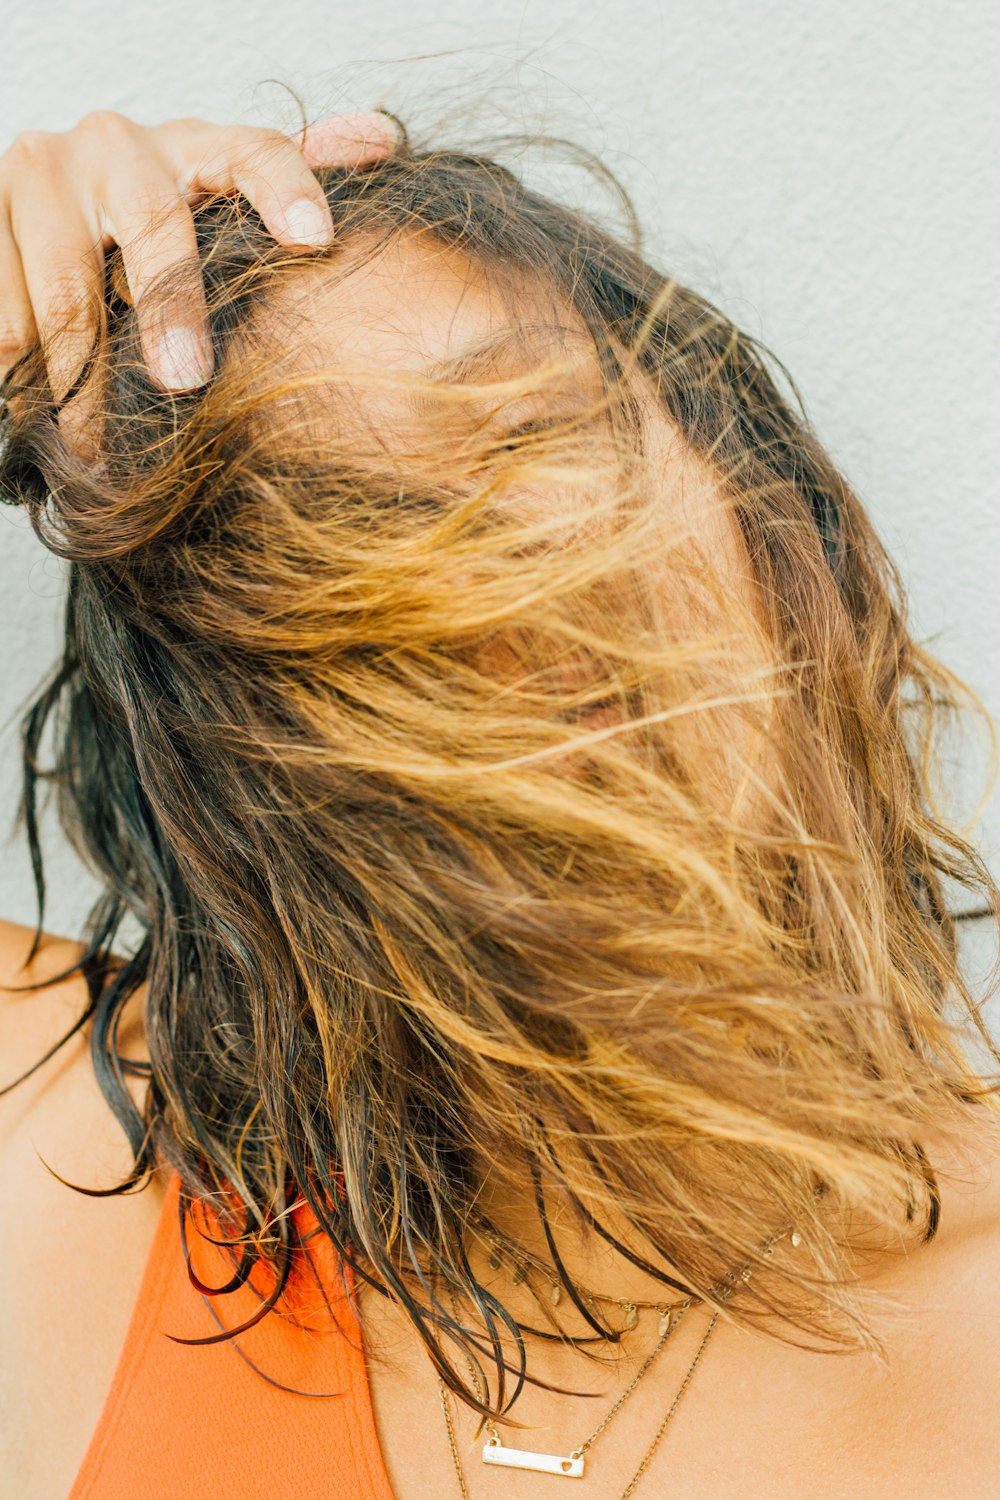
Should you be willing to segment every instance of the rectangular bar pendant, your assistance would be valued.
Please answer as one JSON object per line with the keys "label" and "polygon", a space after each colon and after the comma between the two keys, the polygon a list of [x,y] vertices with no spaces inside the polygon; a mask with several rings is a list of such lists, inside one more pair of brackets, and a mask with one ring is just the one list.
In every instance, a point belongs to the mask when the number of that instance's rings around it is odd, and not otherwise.
{"label": "rectangular bar pendant", "polygon": [[585,1457],[572,1458],[518,1449],[493,1442],[487,1441],[484,1445],[482,1456],[484,1462],[493,1465],[553,1474],[568,1477],[583,1477]]}

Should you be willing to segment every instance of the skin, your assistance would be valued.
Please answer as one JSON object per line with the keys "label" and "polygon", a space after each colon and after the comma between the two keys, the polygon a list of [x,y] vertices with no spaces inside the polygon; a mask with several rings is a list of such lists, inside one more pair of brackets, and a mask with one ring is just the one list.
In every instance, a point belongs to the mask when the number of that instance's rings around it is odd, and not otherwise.
{"label": "skin", "polygon": [[[592,336],[573,306],[554,300],[546,288],[525,288],[518,307],[496,289],[483,269],[458,250],[426,235],[399,235],[372,256],[346,247],[336,262],[311,268],[291,292],[283,293],[278,308],[291,337],[295,370],[310,362],[358,373],[359,397],[337,386],[336,430],[348,442],[376,443],[390,453],[421,452],[424,426],[443,418],[406,387],[373,389],[365,385],[362,371],[395,378],[437,378],[445,365],[522,325],[529,329],[530,347],[501,345],[489,364],[472,372],[467,402],[454,409],[456,439],[480,427],[496,437],[550,411],[541,392],[504,402],[488,385],[527,374],[545,353],[563,356],[570,364],[552,399],[557,409],[578,412],[602,401],[603,391]],[[640,404],[649,474],[664,496],[663,564],[647,579],[660,630],[687,638],[723,628],[738,637],[746,669],[767,670],[772,664],[762,604],[736,515],[716,475],[683,441],[646,376],[638,370],[629,377]],[[738,819],[762,814],[752,778],[764,773],[747,716],[733,707],[676,726],[681,748],[719,806]],[[500,675],[523,668],[515,647],[500,640],[490,651],[489,666]],[[620,718],[613,707],[584,716],[586,728],[607,727]],[[526,506],[552,508],[561,498],[550,491],[525,497]],[[743,618],[734,632],[733,609],[742,604]],[[309,330],[305,346],[295,338],[302,328]],[[728,597],[725,614],[716,593],[719,589]],[[692,573],[681,586],[681,561]]]}
{"label": "skin", "polygon": [[[1000,1147],[984,1135],[952,1155],[943,1186],[943,1229],[931,1246],[868,1270],[863,1284],[887,1300],[875,1322],[890,1355],[887,1371],[861,1355],[836,1357],[799,1352],[721,1323],[671,1430],[643,1483],[648,1497],[669,1493],[681,1500],[740,1500],[763,1494],[778,1500],[872,1500],[873,1495],[978,1500],[992,1492],[1000,1431],[995,1402],[1000,1362]],[[23,1086],[0,1098],[0,1195],[19,1210],[4,1221],[0,1311],[0,1469],[20,1500],[59,1500],[67,1494],[106,1399],[162,1202],[161,1181],[138,1196],[101,1200],[70,1193],[47,1172],[42,1160],[71,1181],[109,1187],[129,1169],[130,1152],[93,1079],[85,1035],[78,1035]],[[396,1500],[458,1495],[434,1379],[407,1323],[373,1297],[363,1307],[372,1401],[385,1467]],[[20,969],[32,935],[27,927],[0,921],[0,1047],[5,1077],[20,1074],[57,1041],[86,1002],[79,978],[44,987],[29,1000],[12,992],[15,985],[52,976],[75,960],[79,945],[50,935],[30,969]],[[591,1430],[652,1344],[651,1314],[644,1313],[620,1364],[598,1369],[576,1364],[547,1345],[531,1354],[537,1375],[600,1394],[599,1401],[528,1390],[517,1412],[531,1430],[512,1442],[560,1453]],[[675,1392],[706,1323],[697,1310],[594,1449],[575,1494],[618,1497]],[[471,1500],[511,1500],[509,1477],[480,1465],[471,1414],[462,1411],[455,1420]],[[119,1042],[124,1055],[146,1059],[140,990],[128,1005]],[[579,1244],[575,1263],[592,1271],[592,1285],[619,1292],[623,1284],[614,1264],[600,1263]],[[556,1482],[532,1475],[531,1495],[543,1496]],[[58,1337],[37,1338],[40,1307]],[[503,1294],[517,1312],[516,1292],[505,1279]]]}
{"label": "skin", "polygon": [[[317,364],[409,377],[425,377],[510,326],[512,311],[480,268],[454,249],[425,237],[399,237],[373,258],[347,256],[334,276],[312,272],[291,300],[317,330],[310,353]],[[762,665],[768,660],[763,642],[763,610],[734,510],[720,503],[721,485],[707,464],[692,454],[650,388],[641,389],[645,441],[663,500],[664,524],[690,527],[689,554],[705,571],[705,585],[678,599],[675,562],[669,561],[651,577],[664,628],[685,631],[727,624],[714,585],[744,604],[747,623],[761,628],[747,652]],[[763,804],[735,774],[735,765],[753,757],[747,721],[733,708],[692,723],[687,734],[688,758],[735,817],[763,816]],[[555,1203],[555,1214],[567,1267],[587,1286],[614,1287],[621,1298],[658,1299],[662,1288],[593,1236],[583,1236]],[[422,416],[410,392],[388,389],[342,405],[355,437],[373,430],[388,450],[420,442],[421,425],[437,415]],[[601,398],[600,376],[589,332],[573,309],[540,301],[522,309],[534,328],[540,307],[573,366],[564,388],[583,403]],[[486,1162],[481,1165],[480,1207],[547,1260],[546,1245],[530,1198],[494,1185]],[[508,1282],[490,1271],[486,1247],[476,1247],[471,1258],[484,1286],[496,1286],[514,1311],[528,1315],[534,1305],[526,1295],[511,1299]],[[526,371],[525,356],[504,349],[480,380],[505,380]],[[544,412],[531,398],[496,424],[496,432]],[[472,387],[468,416],[477,420],[493,404]],[[899,1255],[869,1262],[873,1276],[901,1260]],[[559,501],[548,494],[528,498],[537,505]],[[493,655],[493,667],[505,661],[502,642]]]}
{"label": "skin", "polygon": [[[937,1496],[944,1478],[948,1496],[971,1500],[990,1491],[1000,1433],[994,1397],[1000,1375],[1000,1233],[1000,1148],[984,1134],[961,1149],[947,1145],[943,1231],[921,1252],[874,1257],[865,1265],[864,1284],[888,1299],[875,1321],[890,1353],[889,1373],[860,1356],[826,1357],[786,1348],[723,1323],[641,1494],[686,1500],[814,1497]],[[21,1500],[51,1500],[66,1493],[104,1403],[162,1199],[162,1183],[136,1198],[96,1200],[69,1193],[46,1172],[39,1155],[69,1179],[100,1185],[117,1180],[131,1161],[124,1140],[95,1085],[82,1035],[15,1092],[0,1098],[0,1195],[20,1210],[4,1231],[6,1276],[0,1286],[0,1345],[16,1354],[0,1374],[0,1470],[16,1475]],[[338,282],[335,295],[313,297],[323,359],[353,360],[416,373],[480,338],[509,315],[461,257],[399,242],[390,254]],[[378,1298],[362,1299],[374,1410],[389,1478],[397,1500],[458,1493],[434,1382],[408,1323]],[[0,922],[0,1056],[13,1076],[37,1060],[83,1006],[81,981],[52,984],[28,1001],[9,992],[20,981],[51,976],[74,958],[77,945],[51,937],[29,973],[19,971],[30,937],[28,929]],[[517,1413],[532,1428],[523,1445],[561,1452],[590,1431],[653,1342],[648,1312],[625,1344],[621,1363],[597,1369],[547,1345],[532,1351],[532,1368],[539,1377],[599,1394],[598,1401],[528,1389]],[[705,1325],[704,1314],[692,1312],[677,1346],[655,1367],[594,1450],[577,1494],[619,1495],[674,1393]],[[691,485],[678,483],[688,464],[663,416],[650,418],[667,492],[679,506],[699,504],[715,568],[735,588],[753,591],[738,532],[711,499],[710,475]],[[568,1264],[581,1281],[624,1297],[660,1294],[611,1251],[563,1224],[561,1236]],[[474,1455],[472,1417],[463,1410],[456,1419],[472,1500],[513,1496],[509,1475],[484,1469]],[[483,1165],[485,1208],[500,1222],[530,1223],[523,1198],[496,1189]],[[122,1050],[143,1058],[142,990],[131,1000],[121,1038]],[[528,1306],[474,1246],[474,1264],[519,1314]],[[43,1296],[52,1327],[64,1330],[59,1341],[38,1341],[34,1321]],[[378,413],[383,431],[402,430],[409,415],[399,408]],[[556,1481],[530,1476],[531,1493],[544,1498]],[[99,1282],[108,1298],[87,1295]]]}
{"label": "skin", "polygon": [[[160,274],[197,258],[191,204],[206,194],[241,194],[257,211],[278,242],[291,247],[326,246],[336,229],[313,169],[321,164],[362,166],[391,151],[399,135],[390,117],[374,111],[321,119],[293,138],[274,130],[241,125],[223,127],[191,117],[146,128],[113,110],[88,113],[70,132],[26,130],[0,156],[0,378],[40,337],[56,399],[69,389],[93,339],[106,254],[116,245],[121,246],[129,291],[134,303]],[[142,346],[153,375],[166,389],[191,389],[210,378],[213,360],[204,297],[196,291],[189,303],[172,309],[170,326],[143,326]],[[65,430],[85,449],[88,408],[84,393],[59,414]]]}

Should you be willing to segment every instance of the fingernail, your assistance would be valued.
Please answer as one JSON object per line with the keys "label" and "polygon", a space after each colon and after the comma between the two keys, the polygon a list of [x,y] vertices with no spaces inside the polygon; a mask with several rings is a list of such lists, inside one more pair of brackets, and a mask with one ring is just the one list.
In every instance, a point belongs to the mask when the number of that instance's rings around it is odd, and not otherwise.
{"label": "fingernail", "polygon": [[296,199],[284,209],[283,215],[288,235],[298,243],[317,247],[328,244],[333,236],[332,224],[327,212],[316,202],[307,198]]}
{"label": "fingernail", "polygon": [[168,388],[187,389],[204,384],[213,374],[213,361],[211,352],[203,338],[188,327],[176,326],[167,328],[160,340],[158,352],[158,371],[163,384]]}

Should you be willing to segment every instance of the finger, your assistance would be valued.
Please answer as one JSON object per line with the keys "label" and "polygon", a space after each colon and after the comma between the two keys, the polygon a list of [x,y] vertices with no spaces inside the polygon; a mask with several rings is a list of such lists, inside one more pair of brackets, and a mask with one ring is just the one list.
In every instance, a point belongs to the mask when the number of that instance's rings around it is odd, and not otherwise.
{"label": "finger", "polygon": [[378,110],[361,113],[330,116],[309,125],[294,138],[299,142],[304,159],[311,168],[324,165],[362,166],[392,152],[402,142],[403,132],[393,119]]}
{"label": "finger", "polygon": [[314,165],[361,166],[391,152],[399,139],[398,129],[384,113],[368,112],[333,117],[319,122],[292,138],[275,131],[239,126],[220,132],[219,127],[200,121],[177,122],[187,129],[182,158],[177,163],[176,177],[182,191],[216,193],[239,192],[248,199],[275,238],[283,244],[322,247],[330,243],[335,231],[325,194],[313,174]]}
{"label": "finger", "polygon": [[188,159],[180,187],[187,192],[225,193],[238,192],[249,200],[274,238],[289,246],[323,247],[331,242],[335,229],[326,196],[294,141],[278,132],[238,126],[220,133],[218,127],[207,125],[197,136],[202,148],[199,154],[196,145]]}
{"label": "finger", "polygon": [[99,319],[98,309],[102,299],[104,257],[100,242],[95,242],[79,214],[68,214],[66,204],[55,202],[47,212],[44,206],[45,195],[40,193],[28,218],[21,222],[14,207],[10,219],[29,303],[43,351],[54,400],[61,402],[79,375],[92,346]]}
{"label": "finger", "polygon": [[[144,154],[132,165],[118,160],[101,211],[102,228],[120,246],[126,282],[136,308],[142,353],[152,376],[165,390],[188,390],[202,385],[212,376],[214,360],[192,211],[164,168]],[[151,309],[144,306],[148,291],[158,279],[181,272],[185,267],[188,274],[176,277],[180,295]]]}
{"label": "finger", "polygon": [[21,355],[37,341],[38,334],[21,263],[21,257],[8,220],[5,214],[0,221],[0,320],[0,380],[6,375]]}
{"label": "finger", "polygon": [[[92,348],[99,321],[98,309],[103,295],[103,254],[101,246],[88,237],[86,226],[78,220],[56,242],[35,237],[29,230],[19,246],[24,281],[46,365],[50,389],[58,406],[58,423],[67,441],[88,459],[94,458],[96,438],[93,422],[97,403],[93,385],[89,380],[68,404],[65,398],[77,380]],[[48,222],[59,222],[54,214]]]}

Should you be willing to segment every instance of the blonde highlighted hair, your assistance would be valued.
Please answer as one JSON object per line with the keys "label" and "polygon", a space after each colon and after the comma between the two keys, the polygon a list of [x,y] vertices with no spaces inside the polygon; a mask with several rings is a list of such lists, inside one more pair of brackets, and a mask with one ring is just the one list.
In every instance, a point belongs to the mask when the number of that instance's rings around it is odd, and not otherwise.
{"label": "blonde highlighted hair", "polygon": [[[275,1303],[297,1250],[286,1206],[302,1196],[356,1272],[405,1307],[449,1386],[479,1407],[458,1342],[478,1353],[513,1319],[469,1270],[479,1171],[535,1192],[539,1213],[559,1194],[638,1263],[703,1297],[734,1263],[758,1271],[727,1311],[767,1330],[776,1311],[829,1348],[872,1346],[836,1223],[860,1207],[886,1230],[935,1231],[937,1195],[924,1137],[996,1117],[994,1090],[971,1060],[970,1038],[999,1058],[962,971],[948,892],[967,892],[995,921],[999,894],[981,858],[930,795],[938,727],[978,700],[911,637],[898,575],[857,498],[821,447],[775,360],[722,314],[585,216],[541,196],[488,157],[406,147],[370,168],[320,172],[339,232],[332,250],[298,255],[277,247],[244,203],[214,198],[195,211],[218,373],[202,391],[164,394],[149,378],[116,256],[109,264],[104,326],[80,382],[98,393],[100,466],[86,462],[61,435],[37,349],[5,381],[1,498],[27,507],[41,540],[70,564],[64,657],[24,718],[25,820],[44,906],[35,783],[51,780],[65,831],[104,887],[85,933],[97,1075],[136,1152],[132,1185],[160,1161],[180,1172],[186,1201],[209,1200],[275,1270]],[[424,380],[327,360],[304,308],[394,243],[457,253],[510,309],[513,342],[493,371]],[[152,1070],[144,1119],[115,1071],[114,1017],[143,980]],[[731,527],[747,559],[752,598],[715,567],[703,543],[706,516]],[[759,1256],[764,1234],[790,1220],[806,1235],[797,1256]],[[384,394],[404,392],[418,418],[389,434],[374,414]],[[583,332],[597,384],[583,385],[565,333],[567,308]],[[109,957],[126,916],[145,936],[120,968]],[[499,1354],[487,1404],[502,1411],[513,1397]],[[151,292],[144,313],[184,291],[180,280]],[[440,1289],[450,1287],[467,1313],[463,1336]],[[52,767],[41,769],[42,735],[53,724]]]}

